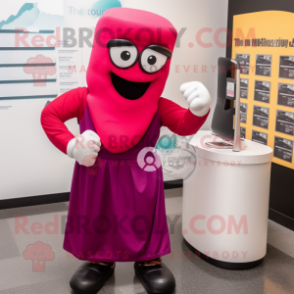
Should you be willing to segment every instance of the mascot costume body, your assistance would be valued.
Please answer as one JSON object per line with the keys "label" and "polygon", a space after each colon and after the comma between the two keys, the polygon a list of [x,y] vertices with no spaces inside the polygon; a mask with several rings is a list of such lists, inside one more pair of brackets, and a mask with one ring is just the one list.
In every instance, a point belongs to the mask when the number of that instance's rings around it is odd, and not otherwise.
{"label": "mascot costume body", "polygon": [[[83,294],[96,293],[114,272],[115,262],[135,262],[135,273],[149,293],[163,293],[172,292],[176,286],[173,274],[162,262],[160,257],[169,254],[171,250],[165,209],[163,176],[161,166],[149,173],[139,165],[137,159],[139,153],[147,147],[154,147],[159,137],[161,126],[167,126],[171,131],[183,136],[195,134],[203,124],[208,116],[210,105],[210,96],[206,88],[199,82],[184,83],[180,89],[188,103],[190,109],[185,109],[169,100],[161,97],[169,72],[171,57],[178,33],[169,21],[155,14],[139,10],[124,8],[114,8],[107,11],[99,20],[96,27],[93,47],[87,72],[87,87],[74,89],[62,95],[46,106],[42,112],[41,121],[43,128],[51,142],[60,150],[77,161],[75,166],[71,189],[69,210],[63,248],[78,258],[87,262],[78,269],[70,281],[70,285],[75,292]],[[74,137],[63,123],[72,118],[78,118],[81,135]],[[151,155],[146,161],[154,160]]]}

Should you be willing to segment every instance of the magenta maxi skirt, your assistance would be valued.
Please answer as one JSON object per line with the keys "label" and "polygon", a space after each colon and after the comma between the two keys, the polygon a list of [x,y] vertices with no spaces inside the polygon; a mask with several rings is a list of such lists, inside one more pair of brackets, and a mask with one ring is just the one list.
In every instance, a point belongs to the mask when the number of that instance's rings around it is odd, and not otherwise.
{"label": "magenta maxi skirt", "polygon": [[[112,153],[102,147],[94,166],[90,167],[81,166],[76,161],[72,182],[69,208],[63,248],[79,259],[93,261],[140,261],[153,259],[171,253],[165,206],[163,176],[161,166],[149,171],[138,166],[137,157],[139,152],[146,147],[154,147],[159,137],[160,129],[160,119],[159,112],[157,112],[143,138],[131,149],[125,152],[117,154]],[[87,106],[83,119],[80,123],[80,132],[91,130],[96,132]]]}

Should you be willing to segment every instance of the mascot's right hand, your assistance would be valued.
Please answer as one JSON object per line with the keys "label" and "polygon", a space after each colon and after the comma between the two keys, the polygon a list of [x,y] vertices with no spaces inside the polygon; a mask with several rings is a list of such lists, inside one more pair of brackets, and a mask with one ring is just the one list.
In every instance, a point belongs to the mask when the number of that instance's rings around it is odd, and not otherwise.
{"label": "mascot's right hand", "polygon": [[73,158],[81,165],[88,167],[93,166],[100,150],[101,145],[100,138],[96,133],[91,130],[88,130],[70,140],[67,146],[67,155],[72,158]]}

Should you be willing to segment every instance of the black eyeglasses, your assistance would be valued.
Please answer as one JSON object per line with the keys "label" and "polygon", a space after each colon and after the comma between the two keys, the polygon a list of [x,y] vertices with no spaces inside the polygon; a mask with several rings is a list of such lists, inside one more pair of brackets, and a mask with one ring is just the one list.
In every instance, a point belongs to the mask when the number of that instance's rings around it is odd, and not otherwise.
{"label": "black eyeglasses", "polygon": [[166,64],[167,60],[171,58],[172,52],[168,49],[162,46],[158,45],[150,45],[143,49],[139,56],[139,50],[134,43],[128,40],[122,39],[111,39],[107,44],[107,48],[109,48],[109,52],[110,58],[113,64],[117,67],[122,69],[126,69],[131,67],[139,60],[139,64],[141,69],[146,73],[150,74],[158,72],[162,67]]}

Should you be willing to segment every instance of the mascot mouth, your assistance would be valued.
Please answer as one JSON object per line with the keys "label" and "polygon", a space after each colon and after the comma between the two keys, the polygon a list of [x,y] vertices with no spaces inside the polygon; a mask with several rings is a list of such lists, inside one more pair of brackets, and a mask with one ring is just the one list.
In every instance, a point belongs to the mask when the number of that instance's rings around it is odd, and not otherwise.
{"label": "mascot mouth", "polygon": [[123,97],[129,100],[136,100],[143,96],[144,94],[147,90],[151,83],[152,82],[139,83],[141,82],[134,82],[127,80],[124,79],[111,72],[111,75],[112,83],[117,92]]}

